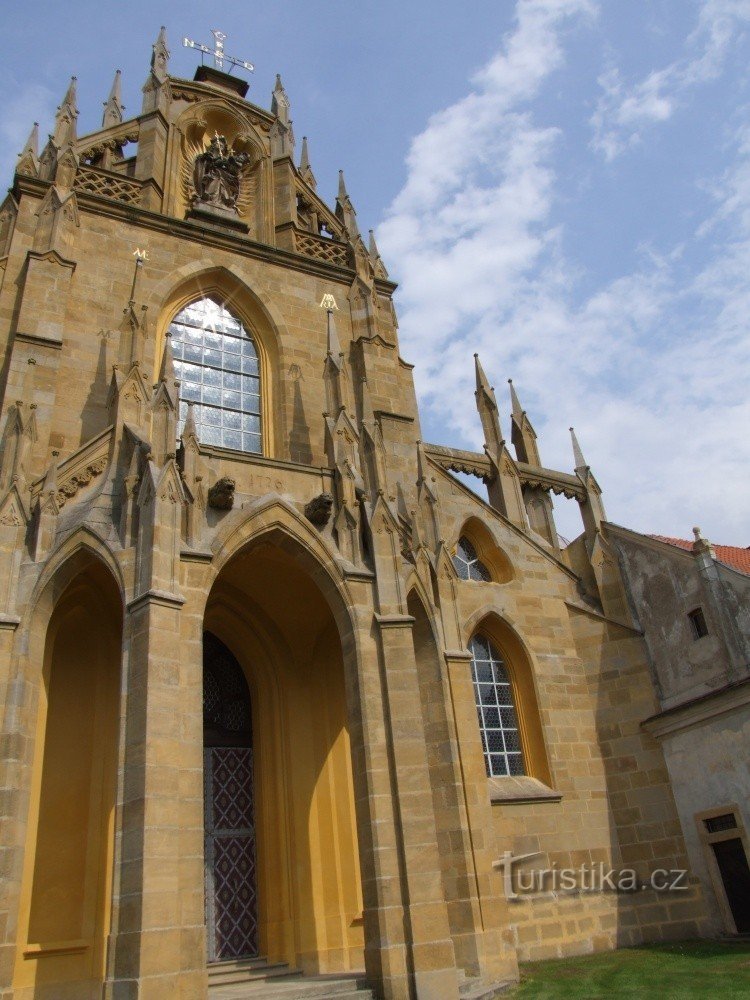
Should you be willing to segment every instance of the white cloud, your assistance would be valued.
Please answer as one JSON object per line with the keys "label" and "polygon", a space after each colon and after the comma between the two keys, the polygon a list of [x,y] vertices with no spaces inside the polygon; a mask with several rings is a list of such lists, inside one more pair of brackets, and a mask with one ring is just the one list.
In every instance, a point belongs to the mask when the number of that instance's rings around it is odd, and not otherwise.
{"label": "white cloud", "polygon": [[32,83],[13,90],[11,83],[8,87],[9,94],[0,106],[0,169],[4,178],[13,173],[17,155],[22,149],[29,135],[34,121],[48,122],[53,119],[57,102],[48,88],[38,83]]}
{"label": "white cloud", "polygon": [[[737,133],[734,164],[714,187],[715,211],[694,236],[704,262],[688,272],[680,245],[664,255],[642,247],[638,267],[578,300],[578,267],[564,257],[554,211],[559,182],[553,166],[560,131],[536,124],[529,105],[549,75],[563,64],[562,29],[568,19],[592,12],[589,3],[520,3],[516,26],[466,97],[432,117],[409,151],[407,180],[378,231],[378,242],[388,266],[401,282],[399,309],[403,355],[418,362],[415,374],[424,415],[442,426],[442,442],[481,448],[481,429],[473,407],[473,352],[478,350],[490,378],[512,376],[539,434],[543,461],[559,468],[572,467],[567,427],[575,422],[586,455],[604,489],[610,518],[644,531],[687,535],[695,522],[719,543],[748,544],[747,469],[750,462],[749,341],[750,291],[750,129]],[[568,520],[557,526],[570,537],[579,529]],[[502,410],[505,393],[497,390]]]}
{"label": "white cloud", "polygon": [[686,48],[689,54],[661,69],[650,72],[642,81],[629,85],[624,84],[619,69],[612,67],[599,78],[601,92],[591,122],[593,129],[592,147],[610,161],[628,148],[641,142],[643,127],[669,119],[691,88],[715,78],[721,73],[728,52],[738,28],[750,21],[750,0],[705,0],[700,9],[697,26],[686,41]]}

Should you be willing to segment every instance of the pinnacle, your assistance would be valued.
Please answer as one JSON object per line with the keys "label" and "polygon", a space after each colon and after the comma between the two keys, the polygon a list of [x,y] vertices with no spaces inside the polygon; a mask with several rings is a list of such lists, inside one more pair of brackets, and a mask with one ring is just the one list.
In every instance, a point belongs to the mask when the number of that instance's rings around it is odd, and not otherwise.
{"label": "pinnacle", "polygon": [[343,170],[339,170],[338,196],[341,200],[348,198],[348,193],[347,193]]}
{"label": "pinnacle", "polygon": [[152,73],[161,84],[166,80],[168,73],[168,64],[170,53],[167,47],[166,28],[162,25],[160,31],[152,48],[151,65],[151,69]]}
{"label": "pinnacle", "polygon": [[306,136],[303,136],[300,160],[300,165],[299,167],[301,173],[310,169],[309,155],[308,150],[308,140]]}
{"label": "pinnacle", "polygon": [[121,100],[121,70],[116,70],[108,99],[104,104],[104,112],[102,122],[104,128],[122,123],[123,118],[124,107]]}
{"label": "pinnacle", "polygon": [[73,110],[76,110],[77,90],[77,76],[72,76],[67,90],[63,99],[61,107],[65,105],[70,105]]}
{"label": "pinnacle", "polygon": [[480,361],[478,353],[474,353],[475,365],[476,385],[477,391],[483,391],[488,394],[492,399],[493,395],[493,390],[489,383]]}
{"label": "pinnacle", "polygon": [[588,466],[582,452],[573,427],[569,428],[571,436],[576,471],[588,469]]}
{"label": "pinnacle", "polygon": [[38,152],[39,122],[34,122],[31,131],[24,147],[18,157],[22,157],[28,153],[31,153],[33,157],[37,158]]}
{"label": "pinnacle", "polygon": [[171,386],[175,382],[174,360],[171,339],[168,333],[165,338],[165,342],[160,371],[160,381],[167,383]]}
{"label": "pinnacle", "polygon": [[192,435],[197,437],[197,432],[193,410],[194,404],[192,401],[188,401],[187,406],[187,413],[184,424],[182,434],[182,438],[185,439]]}
{"label": "pinnacle", "polygon": [[522,418],[525,412],[522,407],[519,399],[514,387],[512,379],[509,378],[508,381],[510,389],[510,393],[512,406],[512,414],[518,421]]}

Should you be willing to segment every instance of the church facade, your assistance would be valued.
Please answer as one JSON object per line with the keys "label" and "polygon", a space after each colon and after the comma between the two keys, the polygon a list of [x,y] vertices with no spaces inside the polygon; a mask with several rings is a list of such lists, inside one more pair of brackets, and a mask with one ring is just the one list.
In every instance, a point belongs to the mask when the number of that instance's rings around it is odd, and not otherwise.
{"label": "church facade", "polygon": [[[604,522],[600,489],[574,439],[575,471],[544,468],[532,424],[511,386],[510,448],[503,435],[496,395],[476,358],[476,403],[487,443],[481,454],[422,441],[410,363],[400,356],[393,284],[372,238],[365,244],[342,176],[334,210],[319,198],[306,144],[297,158],[287,95],[278,79],[269,111],[248,102],[242,80],[203,66],[192,81],[170,76],[165,31],[156,40],[139,116],[124,119],[117,75],[100,130],[79,137],[73,81],[42,151],[33,131],[0,211],[0,334],[3,352],[0,478],[0,775],[0,998],[202,998],[224,968],[259,976],[264,968],[330,975],[362,970],[374,997],[453,1000],[470,988],[478,997],[515,978],[519,961],[699,935],[712,929],[699,882],[691,875],[662,747],[640,724],[659,710],[641,630],[632,615]],[[552,495],[575,497],[581,509],[584,533],[562,549],[553,521]],[[486,503],[451,473],[472,473],[488,485]],[[633,875],[619,892],[602,876],[611,870]],[[675,892],[652,876],[687,871]]]}

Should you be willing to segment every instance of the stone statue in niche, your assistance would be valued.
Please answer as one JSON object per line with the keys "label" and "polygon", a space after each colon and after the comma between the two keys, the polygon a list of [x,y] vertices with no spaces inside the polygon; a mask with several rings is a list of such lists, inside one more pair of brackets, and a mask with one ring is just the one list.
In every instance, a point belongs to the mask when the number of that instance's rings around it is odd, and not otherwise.
{"label": "stone statue in niche", "polygon": [[207,150],[195,157],[193,169],[193,181],[198,205],[209,207],[238,214],[237,205],[240,194],[241,177],[243,169],[250,159],[247,153],[237,153],[229,149],[225,136],[215,134]]}

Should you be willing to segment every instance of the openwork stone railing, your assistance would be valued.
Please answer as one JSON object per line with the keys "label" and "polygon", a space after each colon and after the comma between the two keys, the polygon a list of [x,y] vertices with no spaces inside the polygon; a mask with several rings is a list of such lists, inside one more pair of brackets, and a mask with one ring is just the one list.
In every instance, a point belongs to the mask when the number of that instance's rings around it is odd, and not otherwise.
{"label": "openwork stone railing", "polygon": [[74,185],[75,190],[84,192],[118,201],[132,205],[139,205],[142,185],[140,181],[125,177],[113,172],[86,166],[80,166],[77,172]]}
{"label": "openwork stone railing", "polygon": [[349,256],[347,246],[339,242],[295,229],[294,237],[295,243],[295,249],[297,253],[343,267],[347,267],[349,263]]}

